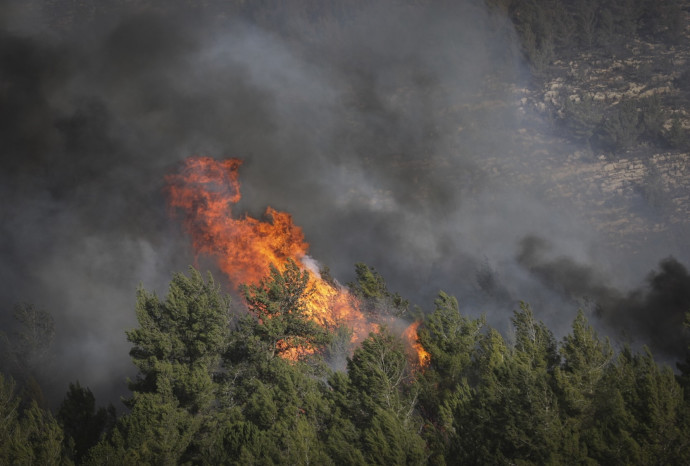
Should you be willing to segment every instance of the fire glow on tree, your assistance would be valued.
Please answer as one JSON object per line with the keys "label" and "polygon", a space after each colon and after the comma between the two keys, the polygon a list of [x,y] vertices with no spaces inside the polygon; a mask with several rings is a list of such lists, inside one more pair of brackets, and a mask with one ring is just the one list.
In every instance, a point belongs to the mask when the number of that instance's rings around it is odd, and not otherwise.
{"label": "fire glow on tree", "polygon": [[[267,221],[254,218],[248,215],[233,217],[231,208],[241,200],[238,172],[243,161],[236,158],[217,160],[207,157],[191,157],[186,159],[178,173],[166,176],[166,180],[170,206],[183,212],[185,226],[192,238],[195,251],[215,258],[219,267],[227,276],[231,284],[236,288],[243,284],[256,284],[270,273],[271,264],[281,271],[291,259],[303,270],[309,270],[309,292],[306,298],[306,316],[326,328],[332,329],[340,325],[345,325],[352,330],[352,343],[358,344],[371,332],[378,331],[378,325],[368,319],[360,309],[359,300],[337,282],[324,280],[307,253],[309,246],[300,227],[295,225],[290,214],[267,207],[265,214]],[[414,323],[404,332],[403,337],[415,351],[422,366],[428,361],[428,357],[416,340],[418,323]],[[290,354],[297,355],[305,351],[298,351]]]}

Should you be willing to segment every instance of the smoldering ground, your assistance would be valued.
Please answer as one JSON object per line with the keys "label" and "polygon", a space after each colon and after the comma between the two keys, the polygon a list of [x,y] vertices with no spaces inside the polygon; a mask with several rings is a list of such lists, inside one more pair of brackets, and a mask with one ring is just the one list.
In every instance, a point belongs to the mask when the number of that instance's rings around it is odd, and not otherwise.
{"label": "smoldering ground", "polygon": [[[62,397],[70,380],[92,388],[100,400],[116,400],[124,391],[124,378],[132,372],[124,330],[135,326],[134,303],[138,284],[164,295],[170,276],[195,261],[188,239],[166,206],[162,179],[186,157],[194,154],[245,159],[240,175],[243,198],[237,209],[259,217],[267,205],[292,213],[312,246],[310,253],[344,283],[352,278],[353,263],[363,261],[379,269],[391,289],[428,308],[439,288],[458,296],[464,313],[487,313],[491,324],[504,326],[519,298],[533,303],[537,316],[565,331],[578,307],[515,258],[519,240],[532,232],[550,240],[559,251],[605,271],[610,267],[594,232],[565,206],[549,204],[538,191],[510,179],[491,177],[481,162],[489,157],[523,157],[511,138],[522,118],[511,107],[511,83],[521,83],[527,75],[509,20],[472,2],[378,2],[356,3],[325,13],[245,7],[160,7],[144,2],[106,2],[80,7],[70,2],[16,4],[4,9],[0,45],[0,139],[3,143],[1,178],[2,324],[9,329],[13,303],[27,301],[50,312],[55,318],[54,358],[40,377],[54,402]],[[213,264],[200,257],[200,266]]]}

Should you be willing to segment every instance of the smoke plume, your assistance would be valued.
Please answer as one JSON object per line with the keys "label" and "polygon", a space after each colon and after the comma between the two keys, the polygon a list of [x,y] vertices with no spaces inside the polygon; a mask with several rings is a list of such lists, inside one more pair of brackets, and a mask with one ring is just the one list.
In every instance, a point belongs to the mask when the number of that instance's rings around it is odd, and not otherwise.
{"label": "smoke plume", "polygon": [[607,326],[608,333],[636,346],[647,345],[660,356],[671,361],[681,359],[687,350],[690,339],[682,330],[686,313],[690,311],[690,274],[685,266],[672,257],[661,260],[657,270],[652,270],[641,285],[628,292],[621,292],[610,284],[610,279],[591,267],[565,256],[551,256],[552,250],[544,239],[532,236],[523,238],[517,261],[549,288],[580,303],[590,303],[596,317]]}

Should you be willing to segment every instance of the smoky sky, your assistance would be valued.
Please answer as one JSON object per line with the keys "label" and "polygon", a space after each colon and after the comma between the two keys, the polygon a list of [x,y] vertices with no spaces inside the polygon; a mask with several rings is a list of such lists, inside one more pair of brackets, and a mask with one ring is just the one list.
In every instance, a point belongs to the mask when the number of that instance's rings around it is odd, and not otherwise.
{"label": "smoky sky", "polygon": [[601,319],[620,340],[636,346],[647,345],[659,355],[673,360],[681,357],[687,349],[688,341],[687,335],[681,330],[690,305],[690,274],[685,266],[672,257],[662,259],[656,268],[651,271],[640,285],[630,291],[622,292],[610,284],[610,279],[587,264],[581,263],[569,257],[556,255],[548,242],[542,238],[532,236],[522,239],[517,261],[548,287],[572,299],[590,302],[594,316]]}
{"label": "smoky sky", "polygon": [[[279,1],[274,8],[232,8],[221,2],[157,6],[152,2],[8,2],[0,10],[0,158],[2,325],[10,329],[13,303],[30,302],[54,315],[56,334],[51,369],[40,375],[62,397],[70,381],[80,380],[104,400],[116,400],[125,390],[124,377],[133,375],[124,330],[135,326],[134,303],[138,285],[163,295],[172,274],[192,264],[213,269],[213,260],[195,257],[188,238],[165,204],[163,180],[187,156],[238,157],[245,161],[240,171],[242,198],[237,209],[260,217],[267,206],[292,213],[311,246],[311,254],[342,282],[352,280],[354,263],[362,261],[380,270],[392,289],[428,309],[439,289],[458,296],[464,313],[486,313],[491,323],[504,326],[519,299],[530,301],[539,317],[565,331],[577,310],[559,274],[545,280],[544,261],[530,262],[522,239],[534,233],[549,240],[555,250],[600,272],[604,284],[612,269],[597,235],[568,205],[546,201],[538,188],[485,169],[487,159],[523,159],[513,134],[526,123],[513,104],[515,87],[523,86],[529,77],[509,20],[475,2],[346,2],[325,14],[314,6],[295,12]],[[597,289],[600,276],[592,276],[583,287]],[[617,318],[601,319],[615,326]]]}

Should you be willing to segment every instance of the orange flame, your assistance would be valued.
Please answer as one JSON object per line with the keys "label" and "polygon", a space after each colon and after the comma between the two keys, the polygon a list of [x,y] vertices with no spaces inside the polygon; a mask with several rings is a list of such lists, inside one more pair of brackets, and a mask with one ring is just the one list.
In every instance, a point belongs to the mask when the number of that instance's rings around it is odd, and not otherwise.
{"label": "orange flame", "polygon": [[420,367],[425,367],[430,363],[431,356],[421,345],[418,340],[418,336],[417,332],[418,328],[421,323],[420,321],[411,323],[403,333],[403,338],[408,344],[416,353]]}
{"label": "orange flame", "polygon": [[291,257],[299,263],[309,250],[301,228],[294,225],[289,214],[276,211],[269,207],[265,213],[272,221],[266,222],[247,216],[236,219],[231,217],[231,207],[240,200],[240,184],[238,180],[238,169],[242,163],[240,159],[215,160],[209,157],[193,157],[186,160],[181,173],[167,176],[170,205],[186,212],[186,226],[192,237],[195,251],[217,257],[220,269],[228,275],[232,284],[236,286],[242,283],[255,283],[269,274],[269,267],[271,263],[279,267]]}
{"label": "orange flame", "polygon": [[[215,257],[221,270],[227,275],[234,286],[246,283],[257,283],[269,274],[271,263],[281,270],[289,259],[294,259],[304,270],[308,247],[301,228],[293,224],[291,215],[268,207],[265,214],[269,221],[258,220],[247,215],[239,218],[232,218],[231,209],[241,198],[238,170],[243,161],[236,159],[217,161],[209,157],[191,157],[186,160],[180,173],[166,176],[170,207],[181,209],[186,214],[185,225],[192,237],[195,250]],[[317,271],[311,270],[309,283],[312,292],[306,305],[308,317],[325,327],[345,325],[353,329],[352,343],[361,342],[371,331],[375,331],[378,326],[367,321],[356,300],[346,289],[323,280]],[[286,352],[288,359],[295,359],[309,350],[305,348],[297,348]]]}

